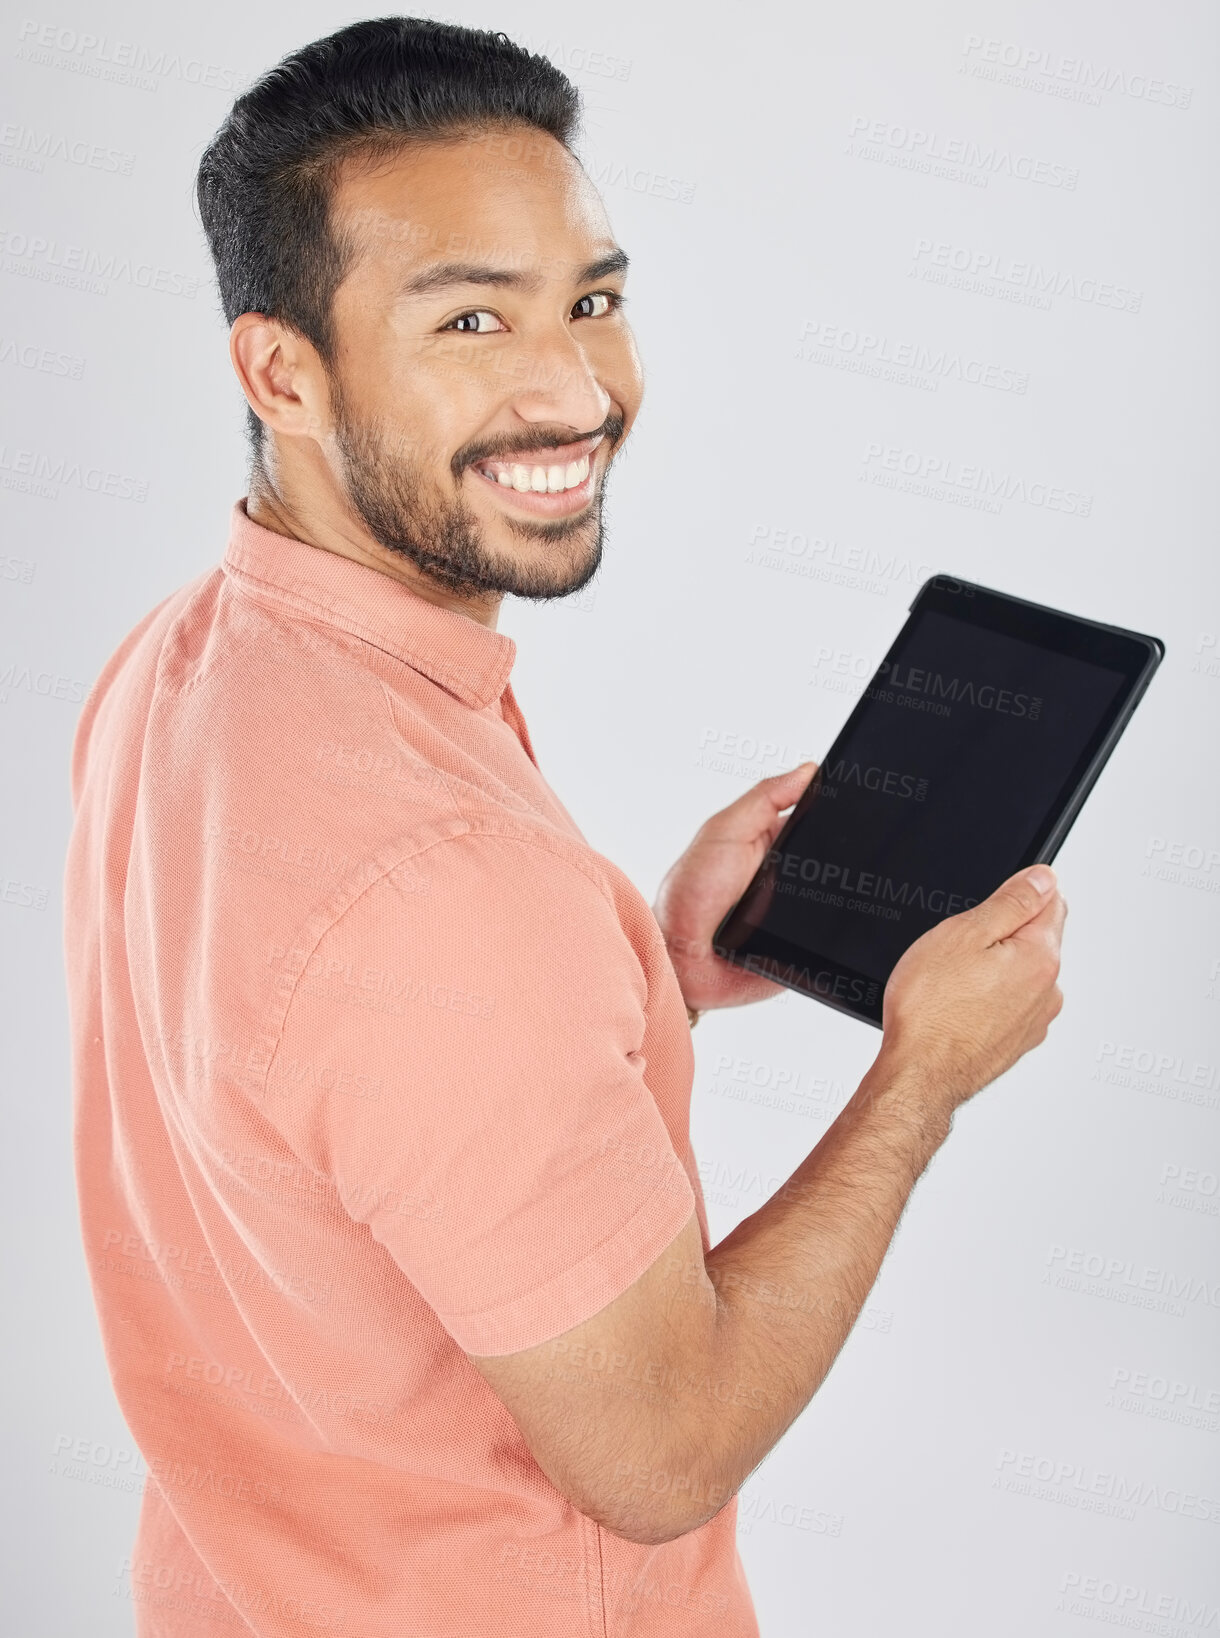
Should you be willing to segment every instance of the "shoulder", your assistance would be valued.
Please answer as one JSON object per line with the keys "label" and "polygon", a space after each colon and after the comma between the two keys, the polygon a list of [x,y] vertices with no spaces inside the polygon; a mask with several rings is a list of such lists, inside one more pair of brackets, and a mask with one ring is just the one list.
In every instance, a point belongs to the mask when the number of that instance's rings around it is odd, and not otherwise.
{"label": "shoulder", "polygon": [[431,986],[439,993],[462,992],[536,1007],[581,1005],[572,996],[615,989],[632,1014],[646,1007],[649,989],[649,947],[638,948],[611,879],[596,855],[585,857],[571,844],[508,822],[465,827],[390,861],[344,904],[319,914],[292,950],[281,950],[280,992],[288,1000],[299,989],[335,999],[354,985],[388,997]]}

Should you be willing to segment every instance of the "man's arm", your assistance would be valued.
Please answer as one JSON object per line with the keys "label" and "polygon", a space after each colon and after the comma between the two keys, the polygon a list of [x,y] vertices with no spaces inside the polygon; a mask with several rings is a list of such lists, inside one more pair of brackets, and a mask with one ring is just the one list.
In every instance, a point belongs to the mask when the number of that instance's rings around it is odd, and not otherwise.
{"label": "man's arm", "polygon": [[841,1114],[784,1186],[704,1257],[695,1216],[647,1271],[602,1312],[553,1340],[515,1354],[471,1358],[514,1416],[538,1464],[577,1508],[628,1540],[658,1544],[700,1526],[726,1503],[799,1414],[828,1373],[876,1277],[912,1188],[951,1127],[953,1110],[1041,1041],[1063,1002],[1055,982],[1065,905],[1055,890],[1041,896],[1023,873],[975,909],[944,921],[904,954],[886,989],[883,1043],[878,1058]]}

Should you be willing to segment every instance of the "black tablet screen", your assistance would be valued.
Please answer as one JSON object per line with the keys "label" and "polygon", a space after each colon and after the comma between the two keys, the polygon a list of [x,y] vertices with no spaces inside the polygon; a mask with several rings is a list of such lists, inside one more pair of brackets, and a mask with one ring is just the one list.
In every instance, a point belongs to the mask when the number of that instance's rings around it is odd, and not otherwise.
{"label": "black tablet screen", "polygon": [[865,693],[869,707],[854,714],[740,907],[746,925],[764,928],[787,945],[831,957],[838,964],[884,982],[904,949],[936,923],[987,896],[1029,856],[1050,812],[1127,679],[1126,674],[928,609],[916,614]]}

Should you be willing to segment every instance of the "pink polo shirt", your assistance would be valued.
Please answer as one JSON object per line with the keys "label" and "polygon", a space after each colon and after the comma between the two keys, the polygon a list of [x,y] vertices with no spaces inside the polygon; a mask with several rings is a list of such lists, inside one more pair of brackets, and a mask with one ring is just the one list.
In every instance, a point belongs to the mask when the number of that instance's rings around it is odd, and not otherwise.
{"label": "pink polo shirt", "polygon": [[[755,1638],[758,1630],[735,1541],[736,1500],[701,1528],[657,1548],[622,1541],[577,1511],[538,1468],[510,1415],[465,1355],[513,1352],[559,1336],[609,1304],[657,1258],[696,1211],[707,1249],[707,1218],[687,1131],[694,1056],[680,990],[649,904],[614,865],[590,847],[541,774],[509,682],[515,642],[367,567],[254,524],[236,502],[223,563],[172,594],[140,621],[107,662],[79,718],[71,774],[75,818],[65,870],[65,945],[73,1050],[76,1175],[83,1235],[114,1392],[148,1469],[129,1575],[139,1638],[198,1638],[228,1629],[271,1638],[653,1638],[692,1634]],[[624,1362],[622,1391],[649,1393],[648,1363]]]}

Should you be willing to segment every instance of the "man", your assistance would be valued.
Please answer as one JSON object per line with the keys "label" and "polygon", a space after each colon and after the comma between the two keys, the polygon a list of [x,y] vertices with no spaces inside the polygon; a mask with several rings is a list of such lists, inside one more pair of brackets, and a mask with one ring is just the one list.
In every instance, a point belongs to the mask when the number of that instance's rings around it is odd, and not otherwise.
{"label": "man", "polygon": [[758,1633],[735,1541],[736,1491],[815,1392],[856,1319],[915,1181],[950,1129],[953,1109],[1042,1039],[1061,1002],[1055,983],[1064,907],[1049,870],[1036,868],[918,941],[892,976],[880,1054],[845,1110],[784,1188],[713,1249],[687,1130],[694,1058],[688,1019],[777,992],[715,958],[709,941],[810,775],[810,765],[766,780],[708,822],[663,884],[655,914],[617,867],[590,848],[539,770],[509,679],[516,645],[496,627],[502,597],[561,598],[586,584],[601,560],[604,483],[641,406],[641,370],[623,310],[626,259],[571,148],[577,93],[556,69],[497,35],[402,18],[357,24],[295,53],[240,98],[203,158],[197,184],[255,447],[248,494],[233,506],[224,561],[153,608],[109,659],[82,714],[74,747],[65,933],[73,1033],[78,1193],[101,1328],[118,1399],[149,1468],[130,1574],[139,1634],[195,1638],[222,1623],[272,1638],[322,1631],[367,1638]]}

